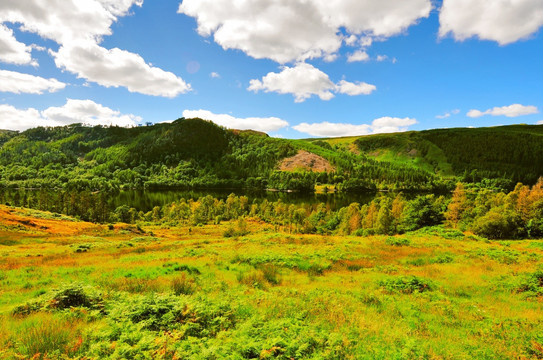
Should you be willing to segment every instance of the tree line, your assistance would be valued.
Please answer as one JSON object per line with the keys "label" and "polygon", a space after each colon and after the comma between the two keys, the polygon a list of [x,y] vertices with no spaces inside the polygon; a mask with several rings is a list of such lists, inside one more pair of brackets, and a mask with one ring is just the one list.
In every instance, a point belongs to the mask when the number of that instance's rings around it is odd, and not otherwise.
{"label": "tree line", "polygon": [[428,194],[420,195],[408,200],[400,192],[394,196],[379,196],[367,204],[352,203],[348,206],[333,210],[325,204],[289,204],[282,201],[251,201],[248,197],[231,194],[225,199],[218,199],[208,195],[195,200],[184,199],[162,206],[156,206],[151,211],[145,212],[123,205],[113,209],[108,204],[107,193],[63,191],[53,193],[44,191],[36,194],[20,195],[15,194],[8,198],[5,194],[0,192],[0,202],[72,215],[85,220],[103,223],[114,222],[136,223],[145,222],[192,225],[218,224],[225,221],[254,218],[291,232],[323,234],[359,235],[387,234],[392,235],[436,225],[467,231],[492,239],[538,238],[543,237],[543,177],[532,187],[520,183],[509,193],[493,191],[459,182],[450,198]]}

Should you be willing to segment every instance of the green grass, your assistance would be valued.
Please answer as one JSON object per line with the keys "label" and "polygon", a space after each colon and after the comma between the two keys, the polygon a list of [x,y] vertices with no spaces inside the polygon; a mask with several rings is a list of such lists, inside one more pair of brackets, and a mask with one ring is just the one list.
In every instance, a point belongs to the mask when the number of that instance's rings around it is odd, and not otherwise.
{"label": "green grass", "polygon": [[[224,231],[237,226],[237,222],[190,228],[183,226],[166,228],[148,223],[144,228],[156,236],[134,239],[135,235],[118,228],[112,231],[106,226],[70,236],[24,234],[19,232],[3,232],[0,250],[0,359],[390,359],[535,359],[543,357],[543,258],[543,248],[538,240],[494,242],[440,227],[428,228],[397,237],[381,236],[360,237],[348,236],[294,235],[271,231],[271,226],[247,218],[245,236],[223,237]],[[88,251],[73,251],[91,244]]]}

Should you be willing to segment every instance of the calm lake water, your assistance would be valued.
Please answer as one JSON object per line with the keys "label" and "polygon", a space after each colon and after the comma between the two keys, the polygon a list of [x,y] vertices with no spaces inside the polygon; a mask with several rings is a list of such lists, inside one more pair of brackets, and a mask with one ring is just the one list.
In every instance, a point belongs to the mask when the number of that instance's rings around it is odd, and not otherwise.
{"label": "calm lake water", "polygon": [[285,203],[292,204],[308,203],[312,204],[325,203],[333,209],[337,209],[348,205],[353,202],[364,204],[371,202],[377,196],[392,196],[391,194],[379,193],[374,192],[353,194],[351,193],[331,193],[323,194],[309,193],[261,191],[254,191],[234,190],[229,189],[225,190],[202,190],[180,191],[176,190],[158,191],[124,191],[112,197],[112,201],[115,207],[126,204],[139,210],[147,211],[151,210],[154,206],[161,206],[183,198],[186,199],[197,199],[209,195],[215,198],[221,199],[225,199],[232,193],[238,196],[247,196],[250,202],[260,202],[265,199],[271,202],[280,200]]}
{"label": "calm lake water", "polygon": [[[136,190],[122,191],[116,194],[111,194],[108,199],[110,209],[114,209],[121,205],[127,205],[145,212],[151,210],[153,207],[165,205],[181,199],[196,199],[209,195],[219,199],[225,199],[232,193],[238,196],[247,196],[250,202],[261,202],[265,199],[271,202],[280,200],[285,203],[290,204],[297,204],[304,203],[313,204],[324,203],[334,210],[347,206],[351,203],[356,202],[363,204],[371,202],[375,197],[384,196],[396,196],[396,193],[381,193],[377,192],[361,193],[309,193],[261,191],[255,191],[224,189],[222,190],[152,190],[148,191]],[[2,199],[4,203],[9,203],[17,206],[19,202],[17,199],[22,199],[30,196],[39,197],[45,190],[17,189],[0,189]],[[405,198],[410,198],[414,194],[405,194]]]}

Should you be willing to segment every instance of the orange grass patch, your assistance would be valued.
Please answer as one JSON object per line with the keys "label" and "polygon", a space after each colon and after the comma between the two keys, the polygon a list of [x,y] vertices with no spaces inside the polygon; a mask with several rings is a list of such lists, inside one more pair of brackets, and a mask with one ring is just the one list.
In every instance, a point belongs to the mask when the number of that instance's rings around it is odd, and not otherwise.
{"label": "orange grass patch", "polygon": [[58,235],[75,235],[92,230],[102,229],[101,226],[91,223],[79,221],[71,221],[51,219],[43,219],[25,215],[11,207],[0,205],[0,224],[2,225],[23,227],[28,231],[36,231]]}

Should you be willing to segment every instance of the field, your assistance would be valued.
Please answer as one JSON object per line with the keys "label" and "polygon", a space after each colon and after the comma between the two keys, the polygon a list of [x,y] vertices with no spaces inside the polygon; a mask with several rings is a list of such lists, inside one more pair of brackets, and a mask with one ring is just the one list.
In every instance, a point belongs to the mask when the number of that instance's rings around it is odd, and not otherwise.
{"label": "field", "polygon": [[543,359],[543,243],[539,240],[492,241],[456,230],[432,227],[397,236],[331,236],[291,234],[286,230],[249,218],[212,225],[196,226],[153,223],[98,225],[47,212],[0,206],[0,359],[443,359]]}

